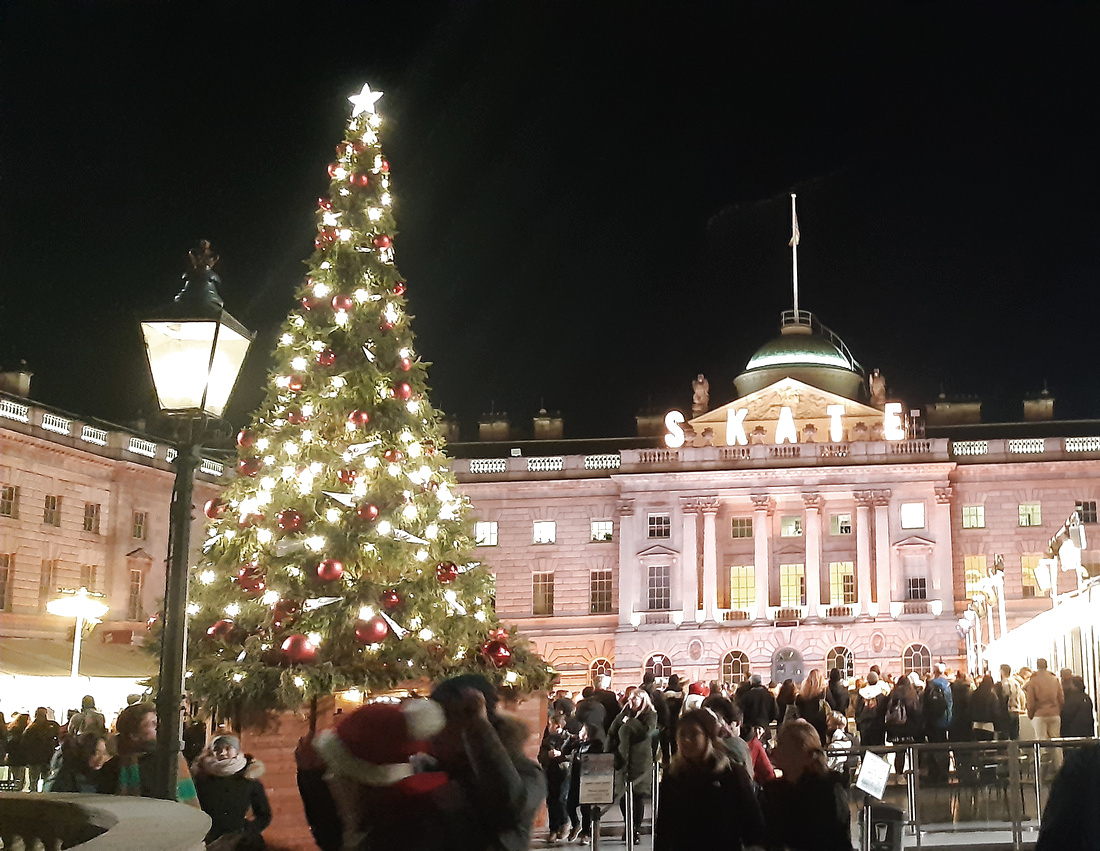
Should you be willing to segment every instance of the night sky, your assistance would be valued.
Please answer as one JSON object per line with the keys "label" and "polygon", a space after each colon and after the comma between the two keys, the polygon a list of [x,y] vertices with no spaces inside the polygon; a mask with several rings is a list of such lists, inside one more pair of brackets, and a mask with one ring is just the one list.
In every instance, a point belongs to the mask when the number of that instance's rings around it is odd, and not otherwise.
{"label": "night sky", "polygon": [[640,408],[690,407],[692,377],[706,373],[715,406],[734,398],[732,381],[754,350],[777,333],[780,311],[791,307],[789,191],[799,193],[801,305],[839,334],[867,369],[881,368],[894,395],[915,406],[939,394],[981,396],[994,416],[1018,417],[1020,397],[1050,385],[1060,418],[1100,416],[1096,350],[1100,270],[1097,3],[525,2],[217,2],[7,0],[0,11],[0,359],[34,370],[34,398],[70,411],[124,423],[154,409],[137,323],[139,312],[172,299],[194,240],[208,237],[219,254],[226,307],[259,335],[230,412],[238,423],[260,402],[271,349],[312,250],[316,206],[354,94],[364,81],[386,93],[379,103],[400,231],[395,246],[436,407],[459,417],[467,437],[491,406],[526,424],[541,405],[563,413],[568,437],[630,434]]}

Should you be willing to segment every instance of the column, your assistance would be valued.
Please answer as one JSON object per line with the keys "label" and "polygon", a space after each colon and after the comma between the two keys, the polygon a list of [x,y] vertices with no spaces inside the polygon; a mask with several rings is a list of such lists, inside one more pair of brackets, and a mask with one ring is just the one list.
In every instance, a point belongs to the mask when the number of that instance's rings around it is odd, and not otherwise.
{"label": "column", "polygon": [[936,503],[934,525],[929,528],[935,529],[935,546],[930,555],[931,562],[929,566],[933,591],[929,599],[940,601],[940,611],[954,617],[954,596],[955,598],[951,516],[951,504],[953,496],[953,487],[948,485],[935,487]]}
{"label": "column", "polygon": [[891,618],[890,605],[892,601],[889,517],[889,505],[891,490],[874,491],[873,497],[875,520],[875,555],[877,588],[878,618]]}
{"label": "column", "polygon": [[824,501],[819,494],[802,494],[805,510],[805,527],[804,531],[805,547],[805,570],[807,611],[807,620],[818,620],[821,600],[821,511]]}
{"label": "column", "polygon": [[870,512],[872,501],[871,492],[861,491],[854,494],[856,503],[856,547],[857,557],[856,568],[858,595],[858,600],[861,610],[861,617],[874,617],[878,610],[877,604],[872,601],[871,565]]}
{"label": "column", "polygon": [[768,495],[755,495],[751,497],[753,504],[754,565],[754,574],[756,590],[756,620],[760,622],[767,621],[770,602],[770,584],[769,519],[774,509],[774,503]]}
{"label": "column", "polygon": [[718,511],[717,498],[713,502],[701,506],[704,521],[703,540],[703,584],[704,620],[715,619],[717,600],[717,557],[716,518]]}
{"label": "column", "polygon": [[618,507],[619,523],[619,541],[620,545],[618,571],[618,610],[620,627],[632,625],[631,617],[638,598],[637,574],[638,570],[634,540],[636,532],[633,520],[634,510],[634,500],[620,500]]}
{"label": "column", "polygon": [[697,508],[693,501],[684,499],[682,503],[683,531],[683,542],[681,570],[681,595],[684,622],[694,624],[698,605],[698,580],[697,567],[698,563]]}

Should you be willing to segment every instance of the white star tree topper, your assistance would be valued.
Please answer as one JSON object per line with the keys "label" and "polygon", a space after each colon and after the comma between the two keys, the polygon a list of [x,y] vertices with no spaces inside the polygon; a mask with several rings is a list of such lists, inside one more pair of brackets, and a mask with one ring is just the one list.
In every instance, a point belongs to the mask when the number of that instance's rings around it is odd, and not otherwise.
{"label": "white star tree topper", "polygon": [[365,83],[360,93],[347,98],[353,105],[353,109],[352,116],[354,117],[366,112],[372,114],[376,113],[376,103],[384,94],[380,91],[371,91],[369,83]]}

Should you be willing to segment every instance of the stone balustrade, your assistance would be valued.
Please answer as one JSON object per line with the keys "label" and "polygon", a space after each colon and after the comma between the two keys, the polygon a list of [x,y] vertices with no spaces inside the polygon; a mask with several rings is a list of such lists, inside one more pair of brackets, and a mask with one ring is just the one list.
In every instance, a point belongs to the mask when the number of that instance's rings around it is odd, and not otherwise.
{"label": "stone balustrade", "polygon": [[204,851],[203,838],[211,825],[209,817],[196,808],[179,803],[136,797],[55,793],[0,793],[0,838],[6,851],[58,851],[65,848],[74,851]]}

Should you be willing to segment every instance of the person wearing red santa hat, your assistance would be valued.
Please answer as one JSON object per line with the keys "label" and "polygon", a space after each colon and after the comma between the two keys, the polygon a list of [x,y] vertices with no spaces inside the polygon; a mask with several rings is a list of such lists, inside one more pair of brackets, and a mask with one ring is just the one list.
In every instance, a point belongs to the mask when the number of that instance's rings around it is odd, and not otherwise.
{"label": "person wearing red santa hat", "polygon": [[427,750],[426,741],[443,729],[445,717],[441,707],[432,701],[412,699],[397,703],[374,703],[363,706],[343,718],[335,728],[319,732],[312,742],[314,750],[326,765],[326,779],[343,823],[343,847],[346,851],[400,847],[410,849],[443,847],[444,835],[427,829],[441,823],[432,819],[420,825],[421,818],[445,806],[447,774],[437,771],[420,772],[409,757]]}

